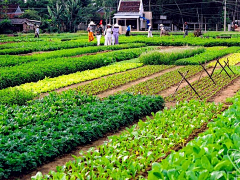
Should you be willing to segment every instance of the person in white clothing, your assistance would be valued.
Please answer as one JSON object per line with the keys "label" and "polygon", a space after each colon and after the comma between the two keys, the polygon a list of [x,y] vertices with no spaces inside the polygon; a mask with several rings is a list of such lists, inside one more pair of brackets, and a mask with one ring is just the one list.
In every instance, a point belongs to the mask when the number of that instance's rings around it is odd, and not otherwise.
{"label": "person in white clothing", "polygon": [[40,30],[39,31],[39,26],[37,25],[35,30],[35,34],[34,38],[37,38],[35,37],[39,38]]}
{"label": "person in white clothing", "polygon": [[97,38],[97,46],[101,45],[100,44],[100,42],[102,34],[102,28],[98,23],[95,33],[97,34],[95,34]]}
{"label": "person in white clothing", "polygon": [[165,31],[164,26],[163,24],[160,24],[160,36],[161,38],[163,34],[164,36]]}
{"label": "person in white clothing", "polygon": [[148,31],[148,37],[153,37],[152,34],[152,27],[150,23],[147,25],[149,26]]}
{"label": "person in white clothing", "polygon": [[106,35],[105,35],[107,40],[107,44],[105,45],[111,45],[112,32],[111,25],[112,24],[107,24]]}

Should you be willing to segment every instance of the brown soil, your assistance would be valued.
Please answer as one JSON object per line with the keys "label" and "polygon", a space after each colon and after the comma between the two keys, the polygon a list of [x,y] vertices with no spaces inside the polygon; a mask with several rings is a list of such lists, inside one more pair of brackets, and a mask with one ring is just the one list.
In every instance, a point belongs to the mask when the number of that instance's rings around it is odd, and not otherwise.
{"label": "brown soil", "polygon": [[237,92],[240,90],[240,77],[236,79],[233,82],[225,88],[223,89],[214,96],[209,99],[208,101],[211,102],[220,103],[224,103],[226,99],[226,98],[233,97],[236,93]]}
{"label": "brown soil", "polygon": [[13,43],[17,43],[13,41],[8,41],[10,42],[0,42],[0,45],[4,44]]}
{"label": "brown soil", "polygon": [[50,53],[53,51],[37,51],[39,52],[35,52],[24,54],[17,54],[20,56],[30,56],[36,54]]}

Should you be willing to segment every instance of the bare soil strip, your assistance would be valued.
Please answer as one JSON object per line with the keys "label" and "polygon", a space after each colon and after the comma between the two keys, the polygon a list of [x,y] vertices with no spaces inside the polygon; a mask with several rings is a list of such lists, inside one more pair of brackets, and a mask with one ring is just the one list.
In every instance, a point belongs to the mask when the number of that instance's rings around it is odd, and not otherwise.
{"label": "bare soil strip", "polygon": [[209,99],[208,101],[211,102],[220,103],[224,103],[226,99],[226,98],[233,97],[240,89],[240,77],[236,79],[232,82],[232,83],[223,89],[214,96]]}
{"label": "bare soil strip", "polygon": [[97,95],[100,99],[101,98],[107,97],[116,93],[120,91],[126,90],[128,88],[138,84],[157,77],[169,72],[173,71],[182,67],[183,66],[175,66],[175,67],[168,69],[152,75],[141,79],[133,82],[131,82],[117,88],[110,90],[108,90],[102,93]]}

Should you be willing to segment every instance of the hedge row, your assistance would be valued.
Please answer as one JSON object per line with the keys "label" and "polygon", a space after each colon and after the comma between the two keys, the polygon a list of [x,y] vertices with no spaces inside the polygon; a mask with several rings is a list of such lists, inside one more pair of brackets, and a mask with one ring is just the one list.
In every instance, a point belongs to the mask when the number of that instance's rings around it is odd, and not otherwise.
{"label": "hedge row", "polygon": [[109,50],[116,50],[134,48],[147,46],[143,43],[137,43],[135,44],[126,44],[111,46],[101,46],[89,47],[85,47],[70,49],[66,49],[49,52],[40,54],[34,54],[30,56],[26,56],[8,55],[4,55],[0,56],[0,67],[9,66],[13,66],[18,65],[24,63],[35,61],[40,61],[52,58],[65,57],[75,56],[84,54],[88,53],[92,53],[104,51]]}
{"label": "hedge row", "polygon": [[141,55],[139,59],[141,60],[139,61],[145,64],[155,65],[159,65],[163,64],[168,65],[174,64],[177,59],[189,57],[194,55],[197,54],[201,53],[205,51],[205,48],[201,47],[196,47],[198,48],[182,49],[171,52],[168,52],[154,51],[146,53]]}
{"label": "hedge row", "polygon": [[86,41],[88,40],[79,40],[77,41],[67,41],[63,42],[47,41],[29,42],[11,43],[9,43],[1,45],[0,50],[0,55],[5,55],[9,54],[11,55],[18,54],[22,54],[29,53],[37,51],[50,51],[54,50],[65,49],[81,47],[92,46],[96,45],[96,43],[90,43]]}
{"label": "hedge row", "polygon": [[240,50],[240,47],[232,47],[220,49],[218,47],[214,48],[216,47],[208,49],[203,53],[199,54],[197,54],[192,57],[187,58],[179,59],[174,63],[177,65],[198,65],[200,63],[208,62],[210,61],[231,53],[234,53]]}
{"label": "hedge row", "polygon": [[150,48],[136,48],[134,49],[120,50],[108,53],[100,54],[89,56],[85,56],[73,58],[63,58],[51,59],[43,61],[32,62],[12,67],[6,67],[0,68],[1,75],[0,78],[0,89],[11,87],[25,83],[30,82],[35,82],[42,79],[46,77],[56,77],[60,75],[73,73],[78,71],[82,71],[90,69],[93,69],[108,65],[113,62],[125,60],[138,57],[143,52],[147,51]]}

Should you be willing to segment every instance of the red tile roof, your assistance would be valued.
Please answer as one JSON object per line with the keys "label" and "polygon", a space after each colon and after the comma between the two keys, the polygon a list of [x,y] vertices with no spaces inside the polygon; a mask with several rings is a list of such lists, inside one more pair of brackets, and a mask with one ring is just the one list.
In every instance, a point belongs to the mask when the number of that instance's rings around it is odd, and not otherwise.
{"label": "red tile roof", "polygon": [[120,5],[119,12],[139,12],[140,2],[141,1],[122,1]]}

